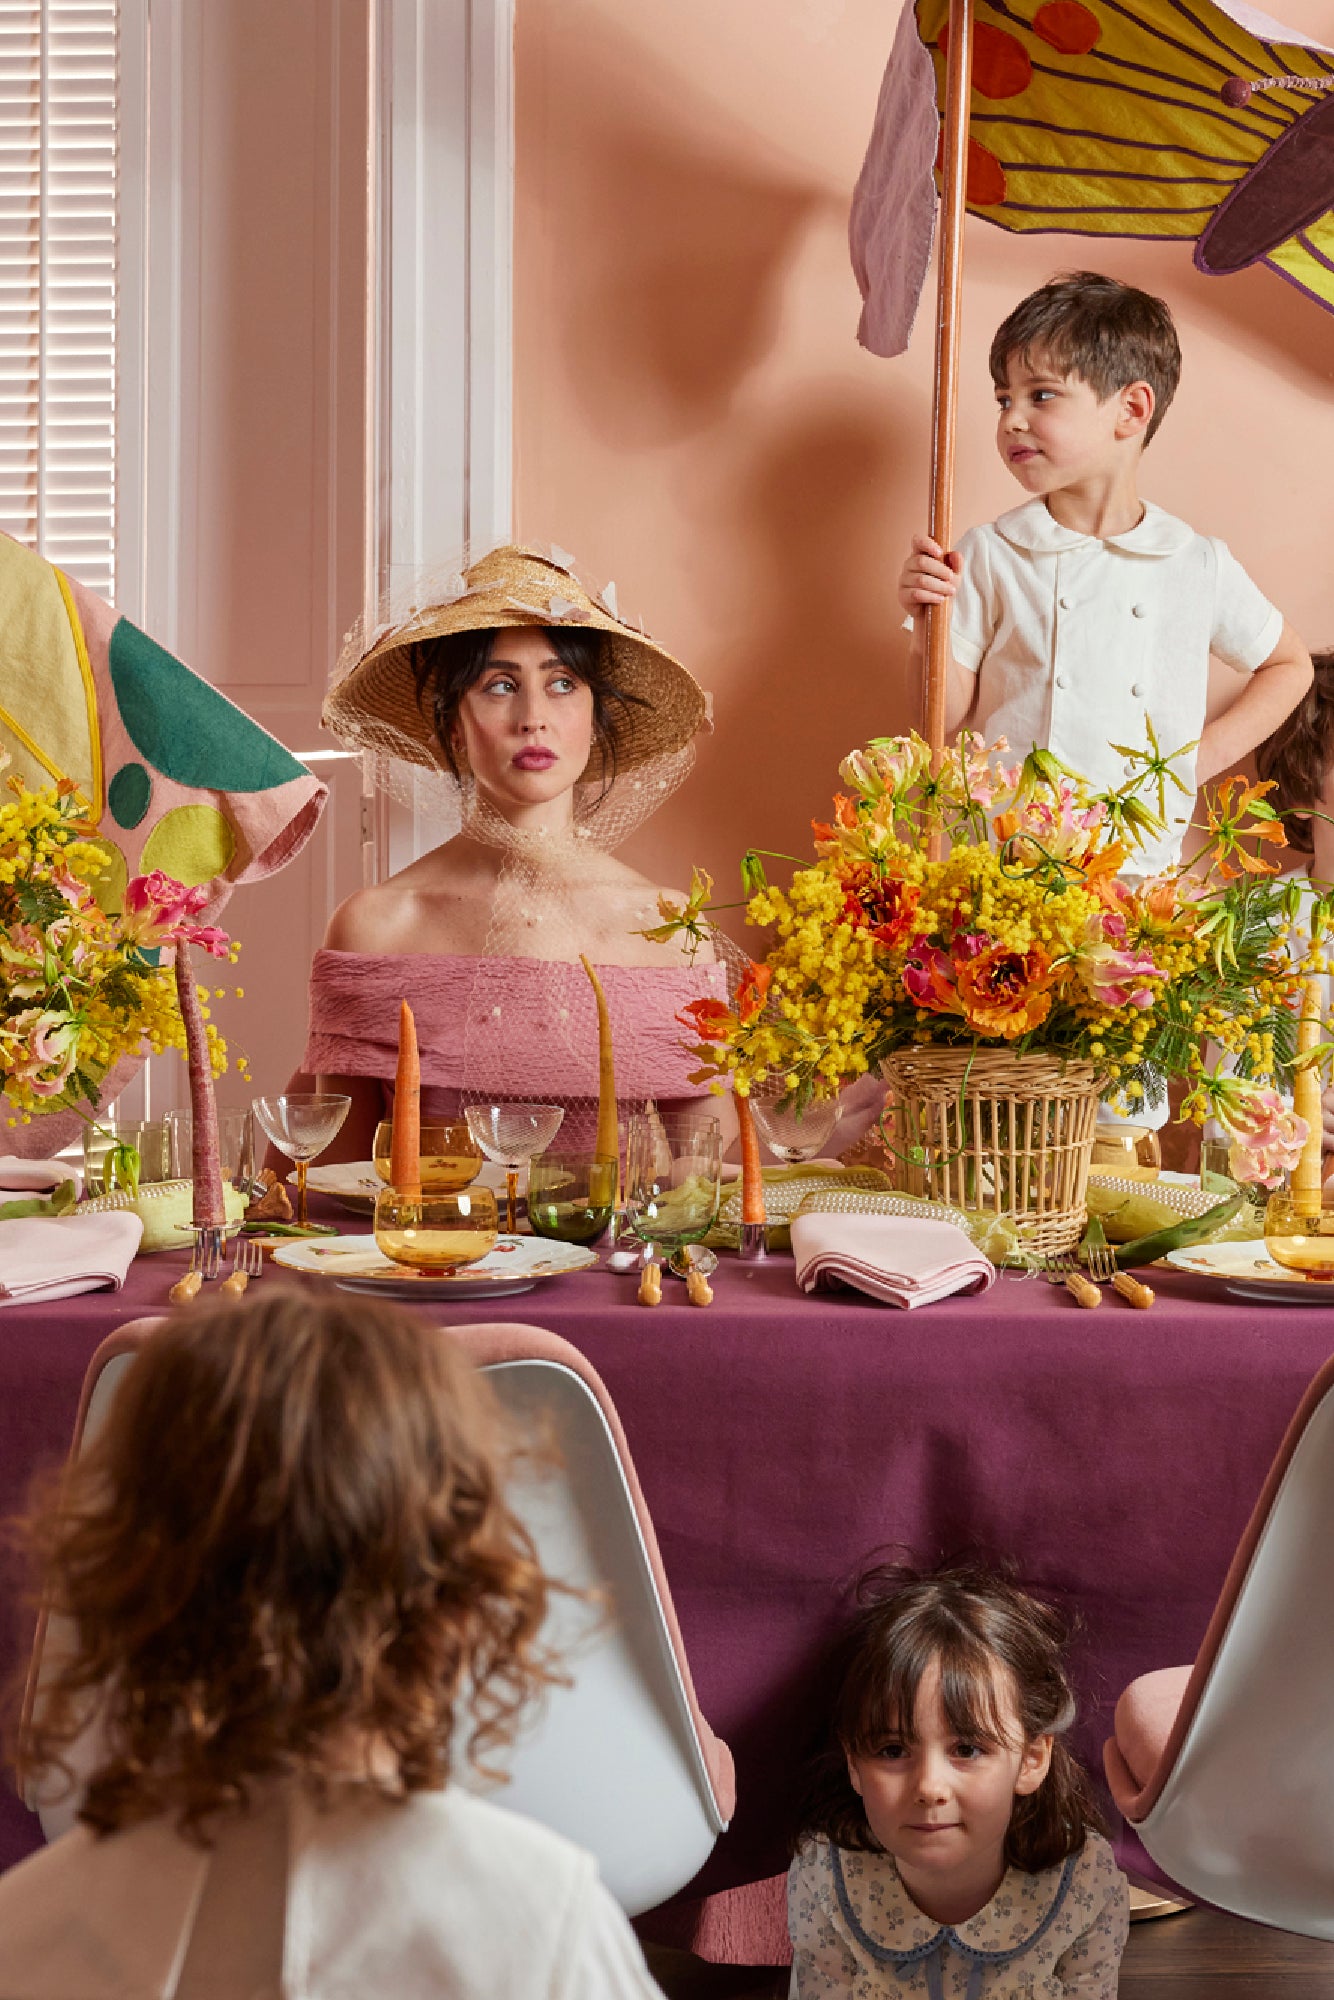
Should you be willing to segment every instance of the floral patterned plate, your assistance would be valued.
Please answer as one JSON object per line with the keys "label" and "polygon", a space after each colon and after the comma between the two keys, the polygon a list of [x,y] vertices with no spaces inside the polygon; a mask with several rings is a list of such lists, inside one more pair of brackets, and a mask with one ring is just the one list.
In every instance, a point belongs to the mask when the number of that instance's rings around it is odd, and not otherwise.
{"label": "floral patterned plate", "polygon": [[1287,1270],[1270,1258],[1262,1242],[1223,1242],[1170,1251],[1163,1261],[1174,1268],[1221,1283],[1226,1291],[1236,1296],[1282,1304],[1334,1308],[1334,1283],[1309,1279],[1303,1274]]}
{"label": "floral patterned plate", "polygon": [[273,1261],[295,1270],[330,1277],[341,1289],[403,1299],[434,1299],[503,1296],[527,1290],[546,1279],[597,1265],[597,1253],[584,1247],[545,1239],[502,1234],[487,1256],[448,1275],[430,1276],[414,1272],[382,1256],[372,1235],[343,1235],[333,1239],[285,1241],[273,1254]]}

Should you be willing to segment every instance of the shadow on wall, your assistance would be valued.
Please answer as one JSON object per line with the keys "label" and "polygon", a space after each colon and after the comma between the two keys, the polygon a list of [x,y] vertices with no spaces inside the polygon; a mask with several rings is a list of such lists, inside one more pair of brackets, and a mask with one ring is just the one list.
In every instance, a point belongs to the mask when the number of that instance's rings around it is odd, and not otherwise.
{"label": "shadow on wall", "polygon": [[[778,326],[784,278],[798,240],[816,209],[833,204],[829,192],[796,178],[747,171],[697,113],[688,127],[680,101],[659,107],[628,45],[602,27],[594,50],[572,33],[552,37],[546,115],[552,125],[549,177],[552,249],[565,268],[559,291],[572,302],[561,334],[570,383],[594,433],[630,450],[669,443],[721,422],[739,385],[770,349]],[[596,227],[570,229],[570,217],[596,217]]]}
{"label": "shadow on wall", "polygon": [[828,818],[841,757],[870,736],[912,727],[917,718],[917,692],[906,684],[894,586],[899,557],[891,523],[902,505],[898,487],[920,483],[919,452],[895,420],[894,409],[843,393],[785,423],[747,460],[731,508],[746,570],[757,579],[744,631],[716,664],[727,702],[719,704],[717,749],[738,782],[716,795],[710,837],[737,855],[751,842],[807,855],[812,817]]}

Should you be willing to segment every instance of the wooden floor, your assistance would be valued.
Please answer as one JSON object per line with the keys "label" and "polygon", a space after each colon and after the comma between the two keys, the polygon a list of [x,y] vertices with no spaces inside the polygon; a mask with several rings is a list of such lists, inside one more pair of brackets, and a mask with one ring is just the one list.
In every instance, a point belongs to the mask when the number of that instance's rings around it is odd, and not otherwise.
{"label": "wooden floor", "polygon": [[[1134,1924],[1122,1967],[1119,2000],[1334,2000],[1334,1945],[1292,1936],[1197,1908],[1159,1921]],[[687,1954],[648,1948],[649,1963],[668,2000],[784,2000],[788,1989],[788,1972],[753,1968],[712,1966]]]}

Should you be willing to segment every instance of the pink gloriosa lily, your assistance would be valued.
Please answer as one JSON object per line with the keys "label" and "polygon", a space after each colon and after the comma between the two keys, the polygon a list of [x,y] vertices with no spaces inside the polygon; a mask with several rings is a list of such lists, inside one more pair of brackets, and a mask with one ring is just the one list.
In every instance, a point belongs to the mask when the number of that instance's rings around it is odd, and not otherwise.
{"label": "pink gloriosa lily", "polygon": [[206,905],[209,892],[203,887],[188,888],[159,870],[131,879],[125,891],[123,929],[143,949],[181,943],[196,944],[218,958],[228,957],[230,941],[227,934],[216,927],[196,925],[188,921]]}
{"label": "pink gloriosa lily", "polygon": [[1129,946],[1125,917],[1111,911],[1101,911],[1088,917],[1077,959],[1078,973],[1091,996],[1101,1005],[1115,1008],[1131,1006],[1144,1011],[1151,1007],[1156,996],[1151,982],[1163,979],[1149,952]]}

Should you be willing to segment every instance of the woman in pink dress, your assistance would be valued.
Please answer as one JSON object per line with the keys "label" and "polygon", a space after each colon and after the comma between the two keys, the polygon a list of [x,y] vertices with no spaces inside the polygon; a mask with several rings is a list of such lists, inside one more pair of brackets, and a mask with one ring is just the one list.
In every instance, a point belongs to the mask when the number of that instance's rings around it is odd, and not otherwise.
{"label": "woman in pink dress", "polygon": [[692,760],[692,738],[706,722],[707,699],[689,673],[616,611],[614,592],[592,596],[557,555],[506,546],[489,553],[434,602],[363,646],[350,642],[323,717],[345,743],[378,752],[401,794],[427,787],[453,814],[459,831],[386,881],[357,892],[336,911],[312,970],[310,1032],[303,1067],[322,1087],[349,1093],[353,1106],[330,1158],[369,1158],[375,1124],[390,1111],[400,998],[413,1004],[422,1054],[423,1116],[457,1118],[466,1103],[510,1098],[563,1104],[565,1145],[591,1145],[596,1111],[598,1043],[594,997],[579,957],[596,966],[611,1013],[620,1103],[680,1107],[704,1093],[689,1081],[688,1033],[676,1017],[691,999],[725,996],[725,975],[706,946],[690,964],[676,946],[643,935],[660,922],[658,887],[610,851],[680,783]]}

